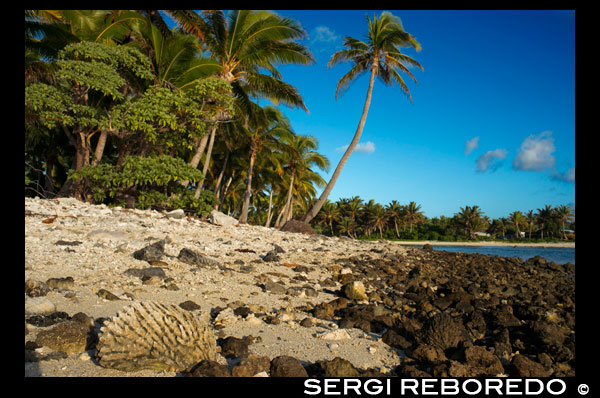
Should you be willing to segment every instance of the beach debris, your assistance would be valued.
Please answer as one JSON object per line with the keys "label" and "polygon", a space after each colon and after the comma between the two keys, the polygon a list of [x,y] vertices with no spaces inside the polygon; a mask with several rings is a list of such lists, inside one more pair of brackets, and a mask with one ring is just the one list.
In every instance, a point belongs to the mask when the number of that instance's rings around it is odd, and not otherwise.
{"label": "beach debris", "polygon": [[197,252],[187,248],[183,248],[178,255],[178,260],[187,264],[200,266],[203,265],[212,265],[217,266],[221,265],[219,261],[215,259],[203,255]]}
{"label": "beach debris", "polygon": [[215,225],[226,227],[233,226],[238,224],[238,220],[234,218],[220,212],[216,210],[212,210],[212,211],[208,219],[209,222]]}
{"label": "beach debris", "polygon": [[360,281],[354,281],[344,285],[342,288],[342,291],[345,297],[351,300],[357,300],[359,301],[364,300],[368,300],[365,290],[366,290],[364,284]]}
{"label": "beach debris", "polygon": [[164,255],[165,243],[165,238],[138,250],[133,253],[133,258],[144,261],[150,261],[161,260]]}
{"label": "beach debris", "polygon": [[98,351],[97,355],[99,364],[104,367],[117,369],[125,371],[134,371],[142,369],[167,370],[183,370],[203,360],[215,361],[216,357],[216,341],[212,330],[200,319],[190,312],[173,305],[154,302],[135,302],[120,311],[115,316],[108,320],[100,330],[99,340],[97,346]]}
{"label": "beach debris", "polygon": [[61,351],[68,354],[81,353],[85,351],[90,338],[88,335],[91,330],[91,327],[82,323],[74,321],[68,321],[59,323],[49,330],[43,330],[38,333],[35,341],[37,345],[48,347],[56,351]]}

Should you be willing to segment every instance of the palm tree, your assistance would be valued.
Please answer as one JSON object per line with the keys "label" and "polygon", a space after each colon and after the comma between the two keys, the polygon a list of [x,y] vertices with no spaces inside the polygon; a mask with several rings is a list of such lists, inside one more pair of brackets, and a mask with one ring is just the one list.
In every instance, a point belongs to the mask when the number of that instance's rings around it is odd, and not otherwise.
{"label": "palm tree", "polygon": [[392,200],[386,207],[386,210],[388,214],[388,219],[393,221],[396,234],[397,238],[400,238],[398,227],[398,221],[402,220],[403,214],[403,206],[399,204],[396,200]]}
{"label": "palm tree", "polygon": [[333,223],[339,221],[341,213],[339,206],[335,203],[328,200],[324,204],[320,212],[319,211],[318,219],[325,223],[329,226],[331,232],[331,236],[335,236],[334,235]]}
{"label": "palm tree", "polygon": [[518,240],[520,237],[520,233],[519,224],[520,224],[525,222],[525,220],[521,212],[522,211],[514,211],[509,215],[509,219],[510,223],[514,225],[516,229],[516,236]]}
{"label": "palm tree", "polygon": [[247,175],[247,180],[239,222],[242,223],[247,223],[248,211],[252,186],[252,175],[256,157],[260,151],[267,150],[273,150],[277,145],[278,139],[291,133],[289,121],[280,110],[270,106],[264,108],[264,112],[267,123],[258,125],[254,127],[246,129],[241,126],[237,128],[244,129],[250,145],[249,154],[249,163]]}
{"label": "palm tree", "polygon": [[366,42],[350,37],[344,38],[344,44],[346,48],[335,53],[329,62],[328,68],[343,61],[351,61],[354,66],[337,82],[336,97],[353,81],[364,72],[370,71],[370,78],[366,98],[359,124],[352,140],[337,166],[327,186],[315,204],[304,218],[304,222],[310,222],[316,215],[329,195],[350,155],[354,150],[358,143],[363,130],[370,105],[375,78],[379,77],[385,84],[392,86],[395,81],[412,102],[409,90],[398,71],[405,73],[416,82],[412,73],[408,70],[408,66],[416,66],[423,70],[420,64],[412,58],[401,53],[400,47],[412,47],[419,51],[421,47],[414,37],[406,32],[403,28],[400,19],[388,12],[383,12],[378,19],[375,15],[372,21],[367,15],[368,27],[368,33]]}
{"label": "palm tree", "polygon": [[553,210],[551,205],[545,205],[545,208],[537,209],[536,218],[537,223],[541,226],[541,239],[544,240],[544,231],[549,225],[552,221],[553,217]]}
{"label": "palm tree", "polygon": [[[231,84],[237,101],[236,111],[237,115],[255,116],[261,112],[255,112],[256,105],[250,100],[250,96],[267,98],[275,104],[279,102],[292,107],[299,107],[308,111],[297,89],[281,80],[281,76],[275,66],[282,64],[309,64],[314,62],[312,55],[305,46],[294,41],[304,38],[306,34],[299,24],[288,18],[283,18],[271,11],[237,10],[230,10],[227,16],[220,10],[204,10],[200,16],[192,10],[164,10],[180,25],[182,30],[196,36],[205,43],[207,49],[218,66],[216,75]],[[204,151],[207,137],[198,143],[196,153]],[[210,132],[210,143],[214,140],[216,124]],[[208,150],[205,165],[210,161],[210,150]],[[262,70],[268,71],[270,75],[263,74]]]}
{"label": "palm tree", "polygon": [[406,221],[410,226],[410,233],[412,233],[413,224],[418,223],[424,216],[420,210],[421,206],[416,204],[413,200],[409,204],[404,207],[405,214],[404,217]]}
{"label": "palm tree", "polygon": [[528,235],[530,240],[531,238],[532,230],[535,224],[536,218],[532,210],[527,211],[524,216],[526,221],[526,226],[527,224],[529,234]]}
{"label": "palm tree", "polygon": [[355,238],[353,234],[353,232],[356,228],[356,224],[350,217],[346,216],[340,220],[338,226],[340,233],[345,233],[351,238]]}
{"label": "palm tree", "polygon": [[562,230],[561,228],[563,239],[567,240],[566,234],[565,231],[565,223],[570,222],[573,218],[574,214],[571,208],[571,207],[565,205],[561,205],[556,208],[555,207],[555,212],[558,217],[560,220],[562,226]]}
{"label": "palm tree", "polygon": [[380,234],[380,239],[384,239],[383,238],[382,230],[387,222],[389,216],[384,207],[380,203],[376,203],[373,207],[369,215],[369,224],[378,229]]}
{"label": "palm tree", "polygon": [[292,196],[295,179],[298,176],[304,176],[315,166],[322,170],[327,170],[329,166],[329,162],[327,158],[315,151],[318,147],[318,141],[314,136],[291,134],[285,136],[279,141],[284,158],[282,162],[285,164],[284,168],[289,174],[290,179],[287,193],[287,197],[284,209],[285,216],[276,227],[280,227],[291,218],[292,210]]}
{"label": "palm tree", "polygon": [[476,205],[474,206],[465,206],[465,208],[460,207],[460,211],[457,215],[459,221],[464,228],[468,234],[469,239],[474,239],[474,232],[480,221],[483,213],[479,207]]}

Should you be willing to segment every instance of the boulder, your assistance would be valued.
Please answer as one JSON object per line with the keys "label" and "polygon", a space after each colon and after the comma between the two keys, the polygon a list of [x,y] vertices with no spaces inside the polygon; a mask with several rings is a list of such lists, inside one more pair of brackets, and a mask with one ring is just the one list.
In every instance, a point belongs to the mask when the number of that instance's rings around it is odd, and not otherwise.
{"label": "boulder", "polygon": [[213,210],[210,215],[208,219],[209,222],[215,225],[217,225],[227,227],[233,226],[237,224],[238,224],[238,220],[232,217],[220,212],[216,210]]}

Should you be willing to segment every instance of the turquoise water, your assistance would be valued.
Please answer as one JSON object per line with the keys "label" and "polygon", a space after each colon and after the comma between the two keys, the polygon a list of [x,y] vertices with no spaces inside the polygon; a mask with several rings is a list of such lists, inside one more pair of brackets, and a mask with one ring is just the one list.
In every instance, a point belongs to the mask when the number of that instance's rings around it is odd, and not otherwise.
{"label": "turquoise water", "polygon": [[540,256],[544,258],[548,261],[553,261],[559,264],[563,264],[567,262],[575,263],[575,248],[559,248],[527,247],[484,246],[477,247],[471,246],[439,246],[433,245],[434,250],[441,250],[453,252],[474,253],[478,253],[488,255],[495,255],[505,257],[516,257],[525,260],[535,256]]}

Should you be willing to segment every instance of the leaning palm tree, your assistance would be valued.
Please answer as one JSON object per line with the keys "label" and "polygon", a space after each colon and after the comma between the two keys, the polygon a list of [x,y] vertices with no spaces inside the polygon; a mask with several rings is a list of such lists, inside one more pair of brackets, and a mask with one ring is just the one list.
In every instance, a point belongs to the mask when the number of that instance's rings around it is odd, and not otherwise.
{"label": "leaning palm tree", "polygon": [[336,92],[336,97],[364,72],[370,72],[370,78],[365,102],[359,124],[352,140],[337,166],[327,186],[317,201],[304,218],[304,222],[310,222],[316,215],[329,195],[350,155],[354,150],[360,139],[366,120],[371,101],[375,78],[379,77],[385,84],[392,86],[395,81],[412,102],[409,90],[399,72],[405,73],[416,82],[415,78],[409,70],[408,66],[416,66],[423,70],[422,66],[417,61],[401,52],[400,47],[412,47],[419,51],[421,47],[414,37],[405,31],[399,18],[388,12],[384,12],[378,17],[374,16],[372,21],[367,15],[368,25],[368,32],[366,42],[350,37],[344,38],[344,44],[346,48],[335,53],[329,62],[328,68],[343,61],[349,61],[353,63],[353,68],[338,81]]}

